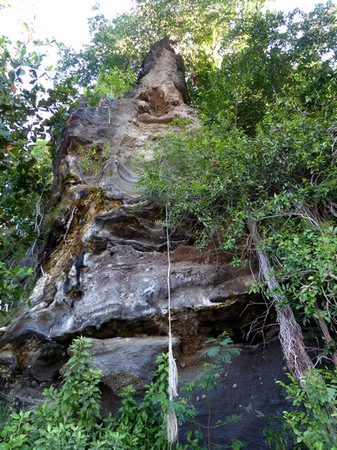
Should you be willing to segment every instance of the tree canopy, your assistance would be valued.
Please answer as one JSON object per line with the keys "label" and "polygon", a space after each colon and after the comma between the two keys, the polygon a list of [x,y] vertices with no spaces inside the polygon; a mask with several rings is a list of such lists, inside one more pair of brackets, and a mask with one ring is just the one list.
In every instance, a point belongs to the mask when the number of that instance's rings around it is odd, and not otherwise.
{"label": "tree canopy", "polygon": [[24,41],[11,42],[7,37],[2,35],[0,55],[0,228],[0,244],[1,290],[6,293],[2,297],[7,309],[9,304],[18,301],[25,292],[22,286],[17,290],[13,288],[21,281],[24,274],[33,273],[21,267],[26,264],[30,265],[39,240],[43,226],[44,211],[52,180],[51,167],[51,155],[55,148],[50,138],[57,139],[64,124],[67,110],[76,90],[70,79],[64,81],[58,80],[52,81],[52,71],[43,63],[46,49],[55,43],[28,39]]}
{"label": "tree canopy", "polygon": [[[168,135],[158,144],[154,163],[145,163],[143,181],[151,195],[170,203],[172,216],[193,215],[202,226],[199,238],[201,243],[215,235],[220,249],[237,254],[237,250],[248,252],[249,246],[242,247],[242,237],[246,235],[248,240],[247,218],[253,216],[263,238],[263,249],[271,260],[285,300],[296,312],[300,321],[305,325],[315,319],[325,330],[326,352],[334,353],[335,349],[330,347],[336,334],[335,296],[337,268],[335,259],[336,251],[336,115],[336,8],[331,2],[326,5],[318,5],[309,15],[296,11],[285,17],[282,13],[256,12],[237,22],[222,42],[223,47],[230,41],[232,46],[223,59],[221,67],[203,71],[195,100],[203,114],[205,125],[198,130],[188,131],[181,136]],[[330,333],[324,328],[321,318],[325,321]],[[272,298],[275,293],[267,290],[266,294]]]}

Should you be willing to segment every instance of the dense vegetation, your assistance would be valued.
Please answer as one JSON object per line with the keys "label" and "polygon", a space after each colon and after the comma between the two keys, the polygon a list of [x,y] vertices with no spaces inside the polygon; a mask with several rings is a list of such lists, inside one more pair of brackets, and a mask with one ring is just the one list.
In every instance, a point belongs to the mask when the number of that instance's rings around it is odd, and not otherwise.
{"label": "dense vegetation", "polygon": [[51,156],[55,149],[52,139],[47,143],[48,136],[51,131],[53,138],[58,138],[66,120],[68,105],[76,91],[71,80],[56,80],[51,84],[52,75],[51,68],[46,68],[43,63],[44,53],[51,45],[57,45],[52,42],[43,43],[37,40],[32,42],[27,37],[27,42],[18,41],[13,43],[3,35],[0,39],[1,44],[0,57],[0,232],[0,298],[3,303],[0,310],[6,310],[24,299],[25,290],[22,284],[23,277],[31,274],[36,265],[39,246],[43,240],[44,212],[52,181],[51,166]]}
{"label": "dense vegetation", "polygon": [[[337,120],[337,66],[337,8],[330,0],[306,14],[298,10],[288,14],[262,10],[264,1],[182,0],[137,0],[135,10],[110,21],[98,12],[90,21],[92,43],[78,53],[65,48],[60,63],[62,80],[56,75],[52,89],[43,88],[40,69],[43,60],[37,51],[41,43],[31,52],[24,43],[13,45],[3,36],[0,60],[0,181],[1,185],[0,222],[0,294],[6,303],[20,300],[21,294],[16,288],[26,271],[18,268],[27,248],[33,249],[43,230],[43,206],[50,181],[48,154],[43,143],[47,127],[52,125],[52,140],[57,138],[76,90],[82,87],[93,105],[102,96],[118,97],[132,86],[142,59],[151,43],[167,34],[181,45],[190,79],[192,75],[198,78],[198,89],[191,91],[192,103],[199,111],[202,122],[200,129],[191,132],[187,126],[181,136],[167,135],[156,148],[154,162],[143,165],[142,182],[150,196],[169,205],[171,224],[191,216],[198,222],[194,236],[200,246],[230,253],[234,265],[258,256],[263,276],[254,288],[262,293],[269,302],[269,313],[277,315],[281,328],[281,339],[292,378],[287,392],[297,405],[305,406],[307,415],[288,413],[285,417],[295,433],[298,443],[310,449],[331,449],[337,437],[336,408],[337,324],[336,320],[337,262],[337,194],[336,190]],[[315,362],[327,367],[321,371],[313,368],[303,344],[303,331],[308,329],[316,339]],[[257,323],[257,330],[264,333],[263,323]],[[44,120],[43,111],[49,112],[48,120]]]}
{"label": "dense vegetation", "polygon": [[[57,450],[62,449],[75,450],[95,449],[108,450],[136,450],[140,448],[148,450],[165,450],[167,446],[167,419],[169,411],[174,411],[181,425],[188,420],[189,427],[183,444],[177,443],[172,448],[179,450],[197,450],[202,448],[202,432],[198,423],[197,412],[190,399],[192,393],[199,389],[206,391],[214,388],[221,382],[222,367],[211,361],[204,364],[204,370],[196,378],[181,389],[183,393],[175,403],[170,401],[167,388],[168,382],[168,355],[159,356],[157,362],[157,370],[154,376],[154,380],[144,387],[142,401],[135,401],[136,390],[131,385],[124,388],[121,394],[121,403],[117,417],[109,416],[103,418],[100,413],[101,397],[99,385],[102,372],[92,368],[93,360],[90,356],[91,341],[87,338],[79,337],[70,345],[69,350],[71,356],[64,368],[63,383],[60,389],[52,387],[44,391],[45,401],[32,410],[12,414],[4,423],[0,424],[0,450],[20,449],[25,450],[34,449],[38,450],[42,449]],[[217,339],[209,339],[210,346],[205,352],[205,357],[213,359],[215,355],[227,363],[231,363],[231,358],[239,354],[239,349],[228,347],[232,340],[224,333]],[[242,448],[243,443],[235,439],[227,448],[238,450]],[[223,425],[240,420],[240,416],[233,415],[224,419]],[[209,442],[212,430],[210,426],[207,431]]]}

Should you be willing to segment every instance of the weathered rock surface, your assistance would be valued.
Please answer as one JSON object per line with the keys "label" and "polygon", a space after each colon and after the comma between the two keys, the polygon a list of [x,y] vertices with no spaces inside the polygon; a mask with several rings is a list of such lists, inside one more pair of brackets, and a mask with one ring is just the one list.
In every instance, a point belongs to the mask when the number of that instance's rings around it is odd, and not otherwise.
{"label": "weathered rock surface", "polygon": [[[135,387],[143,387],[144,383],[150,382],[156,369],[156,362],[157,356],[167,352],[168,340],[166,337],[153,337],[133,338],[122,338],[106,339],[102,340],[94,339],[92,341],[91,353],[94,359],[94,364],[95,368],[102,370],[102,382],[115,393],[119,394],[124,387],[131,384]],[[174,348],[177,348],[179,341],[174,338],[173,343]]]}
{"label": "weathered rock surface", "polygon": [[[181,128],[172,119],[189,119],[191,128],[199,125],[196,113],[189,105],[182,58],[173,42],[165,40],[155,44],[145,59],[140,73],[138,87],[125,99],[112,101],[103,100],[97,108],[82,106],[73,112],[65,129],[54,168],[54,184],[51,198],[55,206],[50,215],[53,227],[39,279],[32,293],[30,305],[12,321],[0,338],[0,368],[4,389],[24,404],[33,405],[40,398],[39,393],[46,384],[55,383],[67,357],[67,348],[72,338],[81,335],[94,337],[92,352],[95,367],[103,370],[103,391],[106,403],[115,398],[125,384],[131,382],[138,387],[149,381],[155,369],[156,358],[167,349],[167,247],[165,230],[157,221],[163,218],[163,211],[155,204],[142,196],[140,188],[136,186],[138,158],[151,143],[167,131],[179,133]],[[172,326],[182,379],[188,379],[199,370],[203,362],[198,353],[207,338],[216,336],[226,329],[235,341],[241,342],[264,307],[262,300],[245,293],[255,277],[247,267],[231,268],[224,257],[212,257],[196,250],[186,229],[173,230],[170,237]],[[273,383],[283,374],[280,351],[275,341],[270,347],[243,345],[243,355],[228,368],[224,390],[211,394],[217,399],[215,416],[238,413],[250,402],[263,414],[279,413],[285,405]],[[242,433],[238,423],[233,436],[251,442],[254,427],[261,432],[261,418],[258,413],[251,413],[245,423],[247,433]],[[228,443],[229,433],[217,434],[215,440],[221,444]],[[207,405],[200,402],[202,420],[207,422]],[[267,449],[262,442],[256,447],[249,444],[248,448]],[[144,158],[151,158],[151,151],[147,151]],[[36,397],[31,395],[32,385]],[[237,384],[235,389],[227,386]]]}
{"label": "weathered rock surface", "polygon": [[[202,432],[206,437],[209,429],[212,446],[218,445],[222,449],[233,440],[245,442],[247,449],[252,450],[271,449],[266,444],[262,430],[267,429],[271,432],[277,433],[275,428],[276,417],[281,417],[285,407],[289,408],[284,399],[284,392],[280,386],[276,384],[276,380],[285,380],[284,374],[285,368],[283,359],[278,340],[274,338],[266,344],[261,343],[254,346],[250,345],[238,345],[241,351],[239,357],[235,357],[230,365],[223,364],[224,371],[221,382],[215,391],[209,390],[203,390],[193,393],[193,402],[200,413],[197,418],[197,422],[201,425]],[[202,361],[194,355],[183,360],[185,363],[184,367],[180,367],[180,373],[183,381],[193,379],[202,369]],[[233,414],[239,416],[239,420],[226,423],[226,419]],[[289,442],[289,450],[295,447]]]}

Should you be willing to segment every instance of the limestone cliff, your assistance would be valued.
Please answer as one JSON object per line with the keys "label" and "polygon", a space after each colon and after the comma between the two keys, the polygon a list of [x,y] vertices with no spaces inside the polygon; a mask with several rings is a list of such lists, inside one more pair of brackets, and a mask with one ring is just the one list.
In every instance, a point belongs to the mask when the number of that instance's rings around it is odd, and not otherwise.
{"label": "limestone cliff", "polygon": [[[167,260],[165,231],[158,221],[163,218],[162,208],[143,196],[137,185],[137,165],[141,163],[141,155],[151,159],[151,150],[144,151],[165,132],[180,132],[179,123],[173,119],[188,119],[191,127],[198,127],[197,113],[189,104],[182,57],[174,43],[166,39],[154,45],[144,60],[136,88],[124,99],[111,101],[103,98],[98,108],[82,105],[72,112],[65,128],[54,165],[54,183],[51,194],[51,231],[41,267],[41,274],[30,297],[30,305],[23,309],[2,334],[0,341],[0,365],[3,388],[23,406],[30,406],[39,401],[42,388],[58,381],[59,373],[67,359],[67,347],[74,337],[82,335],[94,338],[92,352],[96,367],[103,370],[102,389],[105,408],[114,400],[124,385],[130,383],[140,387],[151,379],[155,366],[156,357],[167,350]],[[213,395],[212,421],[216,422],[229,414],[242,413],[245,406],[252,402],[253,412],[245,415],[240,423],[216,430],[213,441],[223,446],[232,438],[245,440],[251,450],[267,448],[262,440],[263,415],[280,413],[285,406],[274,381],[283,375],[283,363],[277,340],[251,345],[244,339],[252,325],[264,308],[262,300],[246,293],[254,277],[249,268],[231,268],[225,257],[203,254],[194,247],[187,229],[171,230],[171,302],[176,355],[182,381],[190,378],[200,371],[203,361],[199,354],[206,339],[227,330],[243,353],[225,371],[225,381]],[[196,395],[201,421],[207,422],[208,398]]]}

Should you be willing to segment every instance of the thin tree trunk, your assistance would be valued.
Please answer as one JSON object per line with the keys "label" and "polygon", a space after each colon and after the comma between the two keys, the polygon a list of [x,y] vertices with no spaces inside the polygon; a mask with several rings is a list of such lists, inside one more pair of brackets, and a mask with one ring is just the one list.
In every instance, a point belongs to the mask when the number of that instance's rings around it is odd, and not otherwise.
{"label": "thin tree trunk", "polygon": [[[320,230],[321,218],[317,216],[316,217],[306,208],[302,205],[298,205],[297,202],[292,201],[297,210],[299,215],[305,222],[311,226],[315,226]],[[328,326],[326,322],[323,317],[319,317],[315,319],[321,330],[327,345],[334,342],[332,336],[331,338],[330,332]],[[331,356],[331,358],[336,368],[337,368],[337,351],[334,351]],[[331,273],[326,274],[331,278],[337,280],[337,278]],[[319,311],[318,303],[315,304],[315,310]]]}
{"label": "thin tree trunk", "polygon": [[[328,345],[334,342],[333,338],[332,338],[327,325],[325,321],[322,317],[317,317],[316,321],[320,327],[326,343]],[[331,358],[336,368],[337,368],[337,351],[334,351],[331,356]],[[315,307],[317,311],[319,311],[319,307],[316,303]]]}
{"label": "thin tree trunk", "polygon": [[[296,379],[301,383],[301,377],[305,375],[309,367],[313,366],[312,362],[305,348],[302,331],[294,316],[293,312],[290,306],[285,304],[283,295],[275,295],[275,307],[280,328],[279,336],[281,345],[286,359],[286,363],[289,370]],[[271,270],[272,268],[268,258],[259,247],[261,243],[262,239],[257,228],[256,223],[251,214],[247,220],[247,225],[257,252],[261,274],[269,289],[276,292],[281,292],[279,284]]]}

